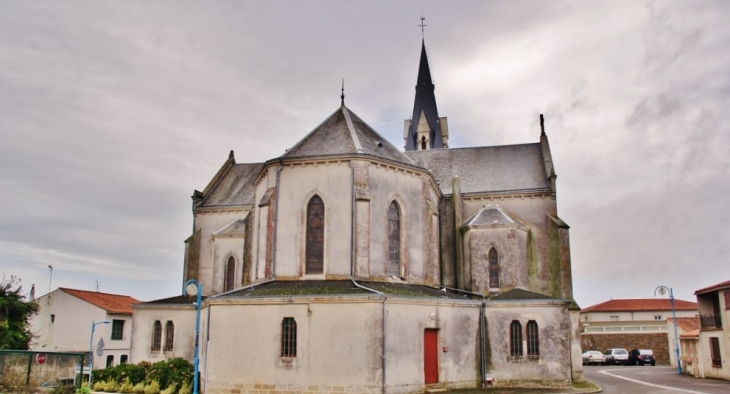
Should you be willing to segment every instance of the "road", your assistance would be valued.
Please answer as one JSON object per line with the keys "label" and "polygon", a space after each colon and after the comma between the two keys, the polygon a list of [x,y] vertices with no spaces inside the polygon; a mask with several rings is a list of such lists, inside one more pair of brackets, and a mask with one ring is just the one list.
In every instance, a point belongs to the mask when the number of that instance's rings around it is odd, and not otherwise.
{"label": "road", "polygon": [[601,387],[604,393],[613,394],[631,393],[652,394],[676,394],[687,393],[726,394],[730,393],[730,381],[710,379],[701,379],[686,375],[678,375],[675,367],[659,366],[584,366],[584,374],[586,378]]}

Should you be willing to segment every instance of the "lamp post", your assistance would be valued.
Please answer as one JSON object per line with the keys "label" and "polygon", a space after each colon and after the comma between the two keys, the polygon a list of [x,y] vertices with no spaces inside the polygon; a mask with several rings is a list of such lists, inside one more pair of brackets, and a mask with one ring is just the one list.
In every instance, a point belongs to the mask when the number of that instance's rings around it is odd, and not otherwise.
{"label": "lamp post", "polygon": [[93,364],[92,360],[93,358],[93,341],[95,326],[101,324],[110,324],[110,321],[106,321],[96,322],[92,321],[91,326],[90,342],[89,353],[89,363],[88,361],[89,369],[89,373],[88,386],[91,391],[92,376]]}
{"label": "lamp post", "polygon": [[199,394],[199,379],[198,375],[199,367],[199,337],[200,317],[202,284],[193,279],[189,279],[185,284],[184,289],[186,294],[190,296],[196,296],[196,316],[195,337],[194,360],[194,379],[193,394]]}
{"label": "lamp post", "polygon": [[661,295],[665,295],[668,291],[672,309],[672,313],[674,326],[674,332],[675,336],[674,338],[676,355],[677,367],[678,374],[682,373],[680,358],[680,351],[678,339],[677,321],[676,316],[674,299],[673,294],[673,290],[665,286],[658,286],[653,293],[656,297],[657,292]]}

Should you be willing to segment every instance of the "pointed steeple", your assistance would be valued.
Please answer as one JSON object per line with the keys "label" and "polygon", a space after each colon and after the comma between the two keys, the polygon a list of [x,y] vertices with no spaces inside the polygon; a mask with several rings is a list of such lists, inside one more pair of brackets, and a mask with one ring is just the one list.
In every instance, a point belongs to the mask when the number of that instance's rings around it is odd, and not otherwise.
{"label": "pointed steeple", "polygon": [[[435,97],[435,86],[433,83],[425,45],[425,40],[422,40],[422,48],[416,87],[416,91],[413,110],[411,119],[405,121],[404,128],[405,149],[406,151],[448,147],[448,131],[446,118],[439,118]],[[424,127],[424,122],[428,126],[426,131]]]}

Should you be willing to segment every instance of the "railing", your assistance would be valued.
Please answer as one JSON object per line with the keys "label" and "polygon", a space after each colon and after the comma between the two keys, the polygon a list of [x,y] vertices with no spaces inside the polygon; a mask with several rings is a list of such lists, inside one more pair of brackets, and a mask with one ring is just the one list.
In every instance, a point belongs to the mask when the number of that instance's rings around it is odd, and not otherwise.
{"label": "railing", "polygon": [[650,326],[584,326],[584,333],[632,333],[661,332],[665,332],[667,329],[666,325],[661,326],[654,325]]}
{"label": "railing", "polygon": [[720,314],[711,314],[709,315],[700,315],[701,329],[717,329],[722,328],[722,320]]}

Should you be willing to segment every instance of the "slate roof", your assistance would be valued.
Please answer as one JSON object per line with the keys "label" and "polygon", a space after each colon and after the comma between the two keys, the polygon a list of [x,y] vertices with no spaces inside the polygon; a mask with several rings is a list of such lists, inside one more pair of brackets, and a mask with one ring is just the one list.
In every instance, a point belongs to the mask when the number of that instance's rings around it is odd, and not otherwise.
{"label": "slate roof", "polygon": [[[657,298],[655,299],[621,299],[611,300],[582,309],[581,313],[590,312],[614,312],[649,311],[672,311],[670,300],[667,298]],[[697,303],[675,299],[675,309],[680,310],[697,311]]]}
{"label": "slate roof", "polygon": [[[191,304],[196,302],[196,296],[179,295],[176,296],[155,300],[150,301],[137,304],[138,305],[158,305],[181,304]],[[201,300],[204,300],[208,297],[204,296],[201,296]]]}
{"label": "slate roof", "polygon": [[230,223],[221,229],[215,232],[214,236],[232,237],[241,236],[245,235],[245,220],[248,215],[246,213],[246,216],[240,219],[238,219]]}
{"label": "slate roof", "polygon": [[242,163],[232,165],[213,188],[210,192],[198,206],[199,207],[229,206],[246,205],[253,205],[254,191],[253,185],[256,178],[263,168],[264,163]]}
{"label": "slate roof", "polygon": [[[701,329],[700,319],[697,317],[684,317],[682,318],[676,318],[677,326],[687,332],[691,332],[692,331]],[[670,324],[674,324],[674,318],[668,318],[667,320]]]}
{"label": "slate roof", "polygon": [[[253,298],[276,297],[319,296],[372,296],[377,294],[357,286],[348,280],[301,280],[299,281],[274,281],[215,296],[215,298]],[[386,294],[388,296],[407,297],[416,298],[463,299],[463,296],[433,288],[427,286],[380,282],[365,282],[357,281],[360,285]]]}
{"label": "slate roof", "polygon": [[365,154],[413,166],[413,161],[407,157],[344,105],[337,109],[334,113],[285,153],[281,158],[294,158],[345,155]]}
{"label": "slate roof", "polygon": [[435,149],[420,151],[408,151],[404,153],[418,165],[430,170],[445,195],[452,195],[452,179],[455,175],[460,177],[461,193],[525,191],[550,191],[550,186],[545,170],[544,161],[539,143],[528,144],[466,148]]}
{"label": "slate roof", "polygon": [[730,281],[726,281],[717,284],[700,289],[695,291],[695,295],[703,293],[721,289],[723,288],[730,287]]}
{"label": "slate roof", "polygon": [[430,139],[432,148],[443,148],[443,141],[440,126],[437,122],[439,119],[435,95],[435,85],[433,84],[425,45],[425,41],[422,41],[422,48],[419,65],[413,111],[411,119],[411,123],[406,141],[406,150],[411,151],[415,150],[417,145],[416,141],[417,137],[416,133],[422,112],[425,117],[430,130]]}
{"label": "slate roof", "polygon": [[498,205],[487,204],[482,206],[474,215],[468,219],[462,227],[464,228],[469,227],[485,227],[494,226],[498,227],[509,226],[516,226],[525,230],[528,228],[511,217]]}
{"label": "slate roof", "polygon": [[511,290],[493,297],[488,298],[491,300],[498,301],[503,301],[512,300],[516,301],[525,300],[556,300],[555,298],[541,294],[522,289],[516,288]]}
{"label": "slate roof", "polygon": [[130,296],[104,293],[72,289],[68,288],[59,288],[59,290],[71,295],[107,311],[108,313],[115,314],[132,314],[131,305],[142,302]]}

